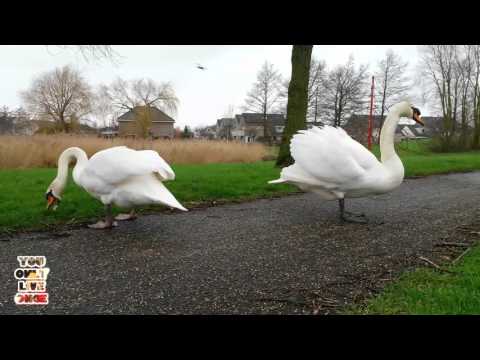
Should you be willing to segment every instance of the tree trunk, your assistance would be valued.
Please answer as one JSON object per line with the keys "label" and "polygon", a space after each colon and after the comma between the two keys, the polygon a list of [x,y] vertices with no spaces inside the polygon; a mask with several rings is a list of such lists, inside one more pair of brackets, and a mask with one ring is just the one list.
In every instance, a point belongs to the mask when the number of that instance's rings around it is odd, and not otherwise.
{"label": "tree trunk", "polygon": [[64,114],[62,113],[63,114],[59,114],[59,118],[60,126],[61,130],[65,132],[65,133],[69,133],[69,129],[65,121]]}
{"label": "tree trunk", "polygon": [[290,142],[293,135],[299,130],[306,128],[306,118],[308,103],[308,87],[311,56],[313,45],[294,45],[292,49],[292,55],[291,59],[292,67],[292,73],[288,91],[287,116],[287,120],[277,161],[277,166],[287,166],[293,164],[294,160],[291,156],[290,149]]}
{"label": "tree trunk", "polygon": [[267,104],[265,101],[263,108],[263,113],[264,131],[264,142],[271,146],[272,144],[270,131],[267,116]]}
{"label": "tree trunk", "polygon": [[472,142],[472,147],[476,149],[480,148],[480,100],[478,97],[477,89],[475,89],[475,95],[473,104],[474,108],[474,132]]}

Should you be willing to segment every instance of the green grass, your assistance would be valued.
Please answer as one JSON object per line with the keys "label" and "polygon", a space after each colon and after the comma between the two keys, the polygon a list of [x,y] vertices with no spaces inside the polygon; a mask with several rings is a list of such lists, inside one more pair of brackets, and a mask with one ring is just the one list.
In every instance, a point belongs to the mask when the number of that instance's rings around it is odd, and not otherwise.
{"label": "green grass", "polygon": [[[57,169],[0,170],[0,229],[38,228],[46,225],[62,223],[74,220],[83,221],[103,215],[103,205],[74,183],[70,176],[62,201],[56,211],[46,211],[45,192],[48,186],[55,177]],[[299,191],[291,185],[268,185],[267,181],[278,178],[280,170],[274,167],[273,162],[260,162],[248,164],[218,164],[196,165],[182,165],[172,166],[176,174],[176,180],[164,183],[182,204],[188,207],[189,203],[216,200],[242,200],[281,195]]]}
{"label": "green grass", "polygon": [[[474,151],[459,153],[433,153],[429,151],[429,141],[414,141],[404,142],[396,144],[396,149],[403,162],[405,169],[405,176],[409,177],[414,176],[424,176],[436,174],[442,174],[456,172],[467,172],[476,170],[480,170],[480,151]],[[377,145],[371,151],[379,158],[381,154]]]}
{"label": "green grass", "polygon": [[463,314],[480,314],[480,246],[477,246],[456,265],[448,268],[453,274],[423,268],[403,275],[398,281],[388,286],[380,296],[370,300],[364,306],[354,306],[344,312],[348,314],[414,314],[418,315]]}

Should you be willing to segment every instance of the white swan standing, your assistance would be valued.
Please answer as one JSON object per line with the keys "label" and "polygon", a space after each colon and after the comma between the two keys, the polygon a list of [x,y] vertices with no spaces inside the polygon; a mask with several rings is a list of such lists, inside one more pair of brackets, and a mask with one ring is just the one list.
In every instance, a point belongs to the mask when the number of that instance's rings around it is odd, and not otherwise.
{"label": "white swan standing", "polygon": [[[174,180],[175,174],[169,165],[155,151],[149,150],[136,151],[123,146],[118,146],[97,152],[89,160],[84,150],[77,147],[71,147],[62,152],[59,158],[57,176],[49,186],[46,193],[47,203],[47,209],[55,209],[62,196],[68,177],[68,168],[70,161],[77,160],[72,174],[75,183],[83,188],[91,195],[102,202],[106,209],[106,220],[88,226],[97,229],[110,228],[117,225],[113,220],[111,209],[113,204],[121,208],[132,209],[136,206],[154,204],[161,204],[184,211],[189,211],[182,206],[162,183],[161,181]],[[126,220],[135,218],[134,210],[129,214],[120,214],[114,220]]]}
{"label": "white swan standing", "polygon": [[364,214],[357,215],[344,211],[344,198],[350,198],[363,197],[390,192],[402,183],[404,176],[404,167],[394,148],[394,137],[396,128],[401,117],[409,117],[424,126],[419,110],[406,102],[401,102],[391,108],[382,128],[380,139],[381,162],[367,149],[348,135],[343,129],[329,126],[315,127],[309,130],[302,130],[292,137],[290,147],[292,156],[296,163],[281,170],[280,178],[268,183],[291,183],[303,190],[315,193],[325,200],[339,200],[340,212],[340,218],[344,221],[365,223]]}

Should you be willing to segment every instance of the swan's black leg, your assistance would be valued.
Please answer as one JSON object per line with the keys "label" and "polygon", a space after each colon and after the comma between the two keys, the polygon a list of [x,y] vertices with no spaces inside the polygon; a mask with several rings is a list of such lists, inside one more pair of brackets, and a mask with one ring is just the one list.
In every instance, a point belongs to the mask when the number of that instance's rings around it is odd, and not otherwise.
{"label": "swan's black leg", "polygon": [[345,222],[362,223],[367,223],[367,220],[364,214],[356,214],[349,212],[345,211],[345,204],[344,199],[339,199],[340,217],[341,221]]}
{"label": "swan's black leg", "polygon": [[105,221],[98,221],[96,224],[88,225],[89,228],[96,229],[102,229],[111,228],[118,225],[114,222],[111,205],[106,205],[105,208],[106,218],[105,216]]}

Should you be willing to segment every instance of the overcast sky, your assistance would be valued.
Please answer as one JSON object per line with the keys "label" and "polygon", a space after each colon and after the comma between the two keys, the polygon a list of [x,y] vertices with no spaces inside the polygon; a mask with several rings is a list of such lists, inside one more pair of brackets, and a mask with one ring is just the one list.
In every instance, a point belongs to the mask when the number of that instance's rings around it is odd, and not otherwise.
{"label": "overcast sky", "polygon": [[[284,77],[289,77],[291,72],[291,45],[265,45],[225,46],[203,45],[188,46],[184,45],[174,46],[167,45],[114,46],[115,51],[122,56],[119,64],[115,65],[107,61],[95,62],[86,62],[81,55],[72,50],[43,45],[25,46],[0,45],[0,105],[15,108],[21,105],[19,91],[28,88],[33,77],[42,72],[54,69],[55,67],[71,64],[81,71],[92,86],[104,83],[108,84],[118,76],[124,79],[150,78],[159,82],[167,81],[171,82],[180,101],[178,112],[175,117],[177,126],[211,125],[227,111],[229,105],[234,105],[236,114],[240,112],[246,95],[255,81],[257,72],[265,61],[272,62]],[[418,58],[417,46],[381,45],[338,45],[314,45],[313,54],[315,58],[325,60],[329,68],[346,62],[349,55],[353,54],[357,64],[369,63],[372,70],[388,49],[392,49],[410,63],[410,71],[416,65]],[[196,62],[201,64],[208,69],[203,71],[196,68]],[[421,115],[427,115],[424,108]]]}

